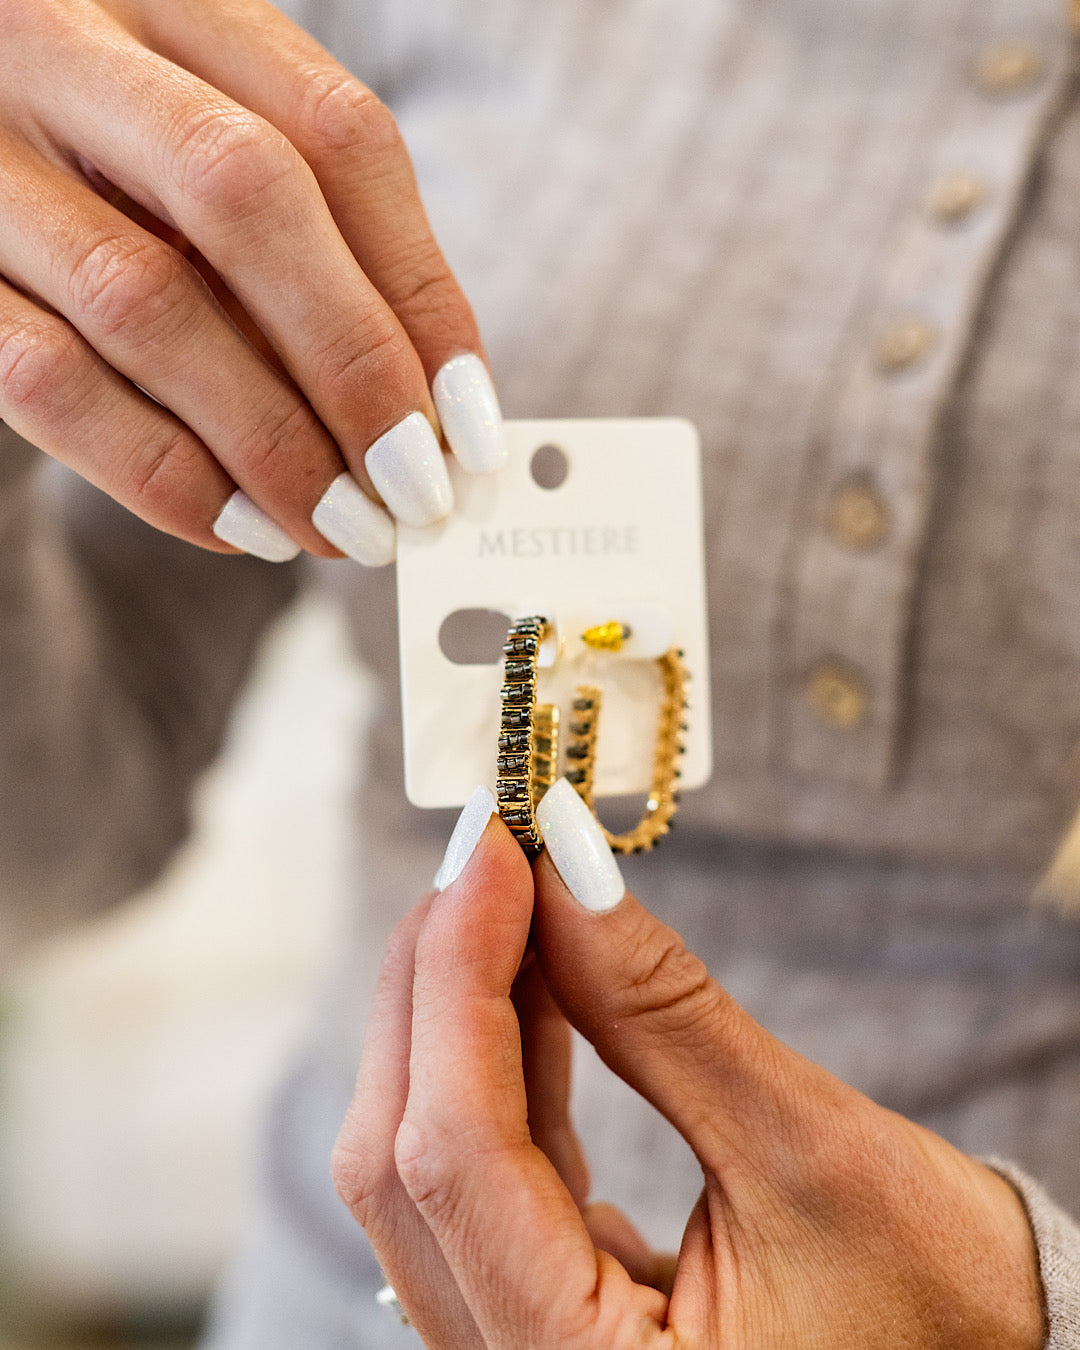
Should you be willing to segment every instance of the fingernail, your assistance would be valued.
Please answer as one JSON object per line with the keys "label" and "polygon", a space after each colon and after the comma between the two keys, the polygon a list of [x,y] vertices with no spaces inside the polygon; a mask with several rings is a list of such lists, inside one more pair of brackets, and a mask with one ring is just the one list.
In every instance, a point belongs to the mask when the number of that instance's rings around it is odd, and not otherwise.
{"label": "fingernail", "polygon": [[546,793],[538,805],[536,814],[545,845],[564,883],[581,905],[592,912],[603,912],[614,908],[625,895],[625,883],[597,820],[566,778],[560,778]]}
{"label": "fingernail", "polygon": [[465,805],[451,835],[443,860],[433,880],[433,887],[441,892],[459,877],[472,855],[491,817],[497,810],[493,795],[486,786],[478,786]]}
{"label": "fingernail", "polygon": [[448,515],[453,505],[453,493],[440,445],[431,426],[421,412],[411,413],[376,441],[366,452],[365,464],[373,483],[391,513],[402,523],[413,526],[426,526],[434,523]]}
{"label": "fingernail", "polygon": [[381,567],[393,561],[396,553],[396,529],[393,519],[364,493],[349,473],[343,473],[333,481],[318,503],[312,515],[313,524],[328,541],[358,563],[370,567]]}
{"label": "fingernail", "polygon": [[436,374],[432,386],[433,397],[446,439],[461,465],[468,473],[483,474],[495,472],[507,462],[508,452],[498,400],[489,373],[480,358],[473,354],[464,354],[447,361]]}
{"label": "fingernail", "polygon": [[290,561],[299,554],[300,548],[281,528],[242,492],[237,489],[228,500],[213,525],[213,532],[219,539],[263,560],[280,563]]}

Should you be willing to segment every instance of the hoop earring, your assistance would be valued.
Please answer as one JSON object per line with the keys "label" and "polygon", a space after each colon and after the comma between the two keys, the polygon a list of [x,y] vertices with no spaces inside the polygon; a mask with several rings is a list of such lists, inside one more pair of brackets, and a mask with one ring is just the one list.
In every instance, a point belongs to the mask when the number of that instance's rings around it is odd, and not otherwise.
{"label": "hoop earring", "polygon": [[[680,801],[677,786],[681,773],[678,765],[685,748],[682,735],[685,731],[686,687],[689,677],[682,649],[672,648],[656,660],[662,683],[661,701],[650,791],[641,820],[630,830],[616,835],[600,824],[611,850],[619,854],[638,853],[651,850],[669,833]],[[575,764],[565,775],[595,815],[594,786],[597,736],[603,697],[601,686],[583,684],[575,689],[566,755]],[[589,630],[581,637],[587,645],[597,650],[618,651],[630,633],[624,624],[608,623]]]}
{"label": "hoop earring", "polygon": [[498,746],[496,796],[500,815],[530,860],[544,848],[535,814],[536,804],[555,780],[558,760],[559,712],[557,705],[536,703],[537,668],[540,646],[553,634],[549,621],[540,615],[518,620],[510,627],[504,647],[504,681],[501,691],[501,716]]}

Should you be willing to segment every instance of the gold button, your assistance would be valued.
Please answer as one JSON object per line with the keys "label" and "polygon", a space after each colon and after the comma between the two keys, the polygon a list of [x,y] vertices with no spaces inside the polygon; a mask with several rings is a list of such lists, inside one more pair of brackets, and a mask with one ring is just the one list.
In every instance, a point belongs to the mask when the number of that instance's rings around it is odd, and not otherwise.
{"label": "gold button", "polygon": [[957,171],[942,175],[931,187],[927,197],[927,208],[930,214],[939,221],[949,223],[958,222],[970,216],[983,202],[988,194],[985,181],[972,173]]}
{"label": "gold button", "polygon": [[809,676],[806,691],[810,706],[823,723],[836,729],[853,729],[865,720],[868,703],[868,697],[864,684],[853,671],[835,662],[826,662],[816,668]]}
{"label": "gold button", "polygon": [[859,550],[869,550],[881,544],[888,535],[890,523],[888,510],[872,484],[863,479],[853,479],[840,487],[832,499],[829,514],[829,530],[834,540],[847,547]]}
{"label": "gold button", "polygon": [[987,92],[1004,94],[1021,91],[1033,85],[1042,74],[1043,62],[1038,52],[1028,44],[1018,41],[1011,40],[993,44],[982,53],[977,66],[977,76],[979,84]]}
{"label": "gold button", "polygon": [[904,319],[887,326],[880,331],[875,342],[875,358],[878,368],[885,373],[892,373],[910,369],[922,362],[936,344],[938,333],[933,326],[920,319]]}

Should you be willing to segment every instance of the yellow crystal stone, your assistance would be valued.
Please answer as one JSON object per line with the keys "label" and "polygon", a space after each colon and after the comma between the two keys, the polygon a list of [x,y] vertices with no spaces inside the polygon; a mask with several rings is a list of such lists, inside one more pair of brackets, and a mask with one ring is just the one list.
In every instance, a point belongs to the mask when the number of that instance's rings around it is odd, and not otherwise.
{"label": "yellow crystal stone", "polygon": [[631,635],[629,628],[615,620],[588,628],[581,636],[584,643],[591,648],[602,650],[617,652],[621,649],[623,644]]}

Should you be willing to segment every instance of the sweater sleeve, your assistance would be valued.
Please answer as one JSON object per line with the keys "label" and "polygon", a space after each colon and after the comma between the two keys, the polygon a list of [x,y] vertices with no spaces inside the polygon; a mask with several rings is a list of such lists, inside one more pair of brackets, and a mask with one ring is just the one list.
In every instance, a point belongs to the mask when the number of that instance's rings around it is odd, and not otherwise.
{"label": "sweater sleeve", "polygon": [[155,877],[187,830],[191,783],[217,751],[233,697],[242,683],[265,625],[292,599],[298,569],[205,552],[155,531],[45,457],[0,423],[0,956],[7,958],[27,941],[67,921],[126,897]]}
{"label": "sweater sleeve", "polygon": [[1040,1185],[1012,1164],[995,1158],[982,1160],[1012,1185],[1024,1203],[1035,1239],[1046,1308],[1048,1335],[1045,1350],[1080,1350],[1080,1225],[1055,1204]]}

